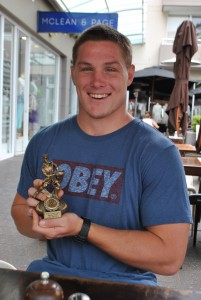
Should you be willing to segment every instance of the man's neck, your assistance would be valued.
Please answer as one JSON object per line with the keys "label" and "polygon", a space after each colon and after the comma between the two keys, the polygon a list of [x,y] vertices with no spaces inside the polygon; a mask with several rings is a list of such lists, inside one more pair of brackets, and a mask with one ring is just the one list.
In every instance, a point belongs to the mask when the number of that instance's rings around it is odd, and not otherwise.
{"label": "man's neck", "polygon": [[133,120],[133,117],[128,113],[127,113],[119,120],[118,118],[116,119],[108,117],[107,118],[84,118],[78,114],[77,119],[78,124],[81,129],[86,133],[89,135],[94,136],[100,136],[108,134],[113,132],[123,127]]}

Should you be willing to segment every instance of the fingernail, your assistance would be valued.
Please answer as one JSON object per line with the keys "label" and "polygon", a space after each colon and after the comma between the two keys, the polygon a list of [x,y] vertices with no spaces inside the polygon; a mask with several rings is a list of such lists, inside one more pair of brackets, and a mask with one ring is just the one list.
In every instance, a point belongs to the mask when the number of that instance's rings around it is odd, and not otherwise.
{"label": "fingernail", "polygon": [[46,225],[45,224],[45,220],[40,220],[39,224],[42,226]]}

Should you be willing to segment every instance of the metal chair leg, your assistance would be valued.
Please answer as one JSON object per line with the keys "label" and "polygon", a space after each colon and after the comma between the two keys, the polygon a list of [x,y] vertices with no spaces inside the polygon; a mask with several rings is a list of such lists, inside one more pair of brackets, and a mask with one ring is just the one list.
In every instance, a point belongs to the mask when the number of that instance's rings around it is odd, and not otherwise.
{"label": "metal chair leg", "polygon": [[194,228],[193,244],[193,246],[196,246],[197,232],[198,224],[200,221],[201,214],[200,205],[196,205],[195,213]]}

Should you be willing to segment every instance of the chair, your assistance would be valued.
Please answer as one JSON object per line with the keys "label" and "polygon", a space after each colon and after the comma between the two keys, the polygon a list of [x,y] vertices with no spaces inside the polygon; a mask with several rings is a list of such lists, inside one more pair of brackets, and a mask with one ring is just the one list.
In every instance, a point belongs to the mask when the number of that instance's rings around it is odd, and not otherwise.
{"label": "chair", "polygon": [[188,193],[189,195],[193,193],[193,194],[196,193],[196,189],[193,182],[193,176],[187,175],[185,176],[186,180]]}
{"label": "chair", "polygon": [[193,246],[196,246],[197,233],[198,223],[200,222],[201,214],[201,194],[199,193],[197,194],[190,194],[189,197],[190,204],[194,206],[195,207],[194,216],[193,215],[194,220],[193,237]]}
{"label": "chair", "polygon": [[[188,195],[195,194],[196,194],[196,189],[193,182],[193,176],[188,175],[184,176],[186,177],[186,181],[187,185]],[[195,206],[193,204],[192,212],[192,216],[194,220],[195,210]],[[194,221],[193,224],[191,226],[191,236],[193,236],[194,228]]]}
{"label": "chair", "polygon": [[201,119],[200,121],[198,134],[195,145],[196,149],[196,152],[199,154],[201,151]]}
{"label": "chair", "polygon": [[5,261],[1,260],[0,261],[0,268],[11,269],[16,270],[16,268],[11,264]]}

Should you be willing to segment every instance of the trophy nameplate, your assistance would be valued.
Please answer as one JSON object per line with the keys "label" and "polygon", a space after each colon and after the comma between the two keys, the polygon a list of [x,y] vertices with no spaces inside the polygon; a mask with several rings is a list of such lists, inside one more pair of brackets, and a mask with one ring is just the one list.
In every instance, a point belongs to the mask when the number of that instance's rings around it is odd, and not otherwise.
{"label": "trophy nameplate", "polygon": [[[41,192],[45,194],[46,194],[47,198],[45,201],[40,201],[36,207],[36,210],[38,214],[46,219],[55,218],[60,218],[62,215],[67,209],[67,205],[63,200],[59,199],[58,195],[58,191],[60,190],[61,181],[62,181],[64,175],[64,171],[63,170],[59,170],[58,166],[53,162],[48,160],[48,156],[46,153],[43,157],[43,162],[44,160],[41,170],[44,175],[45,175],[45,179],[43,180],[43,184],[37,192],[38,194]],[[51,185],[52,185],[54,191],[50,192],[46,189],[46,188]]]}

